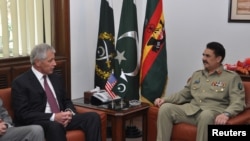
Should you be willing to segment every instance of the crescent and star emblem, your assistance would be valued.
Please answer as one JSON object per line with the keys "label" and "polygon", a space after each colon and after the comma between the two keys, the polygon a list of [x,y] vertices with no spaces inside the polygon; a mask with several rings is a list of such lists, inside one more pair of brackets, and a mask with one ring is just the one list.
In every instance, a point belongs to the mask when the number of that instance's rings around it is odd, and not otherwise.
{"label": "crescent and star emblem", "polygon": [[[122,68],[121,71],[121,73],[120,78],[121,78],[127,82],[127,77],[125,76],[129,76],[131,77],[136,76],[139,72],[139,66],[138,64],[132,72],[124,72]],[[138,43],[138,39],[137,32],[135,31],[130,31],[128,32],[127,32],[121,35],[118,39],[119,40],[123,39],[123,38],[127,37],[135,39],[137,45]],[[123,61],[125,61],[128,59],[124,56],[125,52],[126,51],[119,52],[117,49],[117,57],[116,55],[115,60],[116,58],[119,64]],[[122,83],[119,83],[117,86],[118,91],[122,93],[125,92],[126,88],[126,85]]]}

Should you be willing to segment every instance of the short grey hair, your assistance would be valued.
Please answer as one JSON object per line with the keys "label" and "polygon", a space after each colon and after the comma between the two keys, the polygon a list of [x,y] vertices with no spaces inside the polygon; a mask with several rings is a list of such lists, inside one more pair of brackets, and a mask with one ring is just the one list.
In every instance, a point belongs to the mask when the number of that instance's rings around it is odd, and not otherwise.
{"label": "short grey hair", "polygon": [[39,44],[35,46],[32,50],[30,55],[30,59],[31,65],[34,65],[34,61],[37,59],[38,60],[44,60],[47,56],[47,51],[52,51],[54,53],[56,52],[54,47],[49,45],[45,43],[41,43],[43,44]]}

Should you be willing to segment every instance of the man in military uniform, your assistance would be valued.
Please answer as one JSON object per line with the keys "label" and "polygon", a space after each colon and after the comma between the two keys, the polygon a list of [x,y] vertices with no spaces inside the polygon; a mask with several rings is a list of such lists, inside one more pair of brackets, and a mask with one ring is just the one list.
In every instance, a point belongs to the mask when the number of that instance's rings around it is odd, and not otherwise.
{"label": "man in military uniform", "polygon": [[157,141],[170,141],[173,124],[181,122],[184,122],[195,125],[197,126],[197,130],[196,141],[208,141],[208,125],[210,124],[225,125],[228,119],[236,115],[244,109],[245,105],[245,97],[244,90],[241,78],[237,73],[230,71],[224,69],[222,63],[224,59],[225,55],[225,51],[224,46],[217,42],[209,42],[207,46],[203,53],[203,58],[204,70],[199,70],[193,73],[193,74],[184,88],[180,91],[172,95],[161,98],[157,98],[154,103],[155,105],[160,107],[159,110],[157,122]]}

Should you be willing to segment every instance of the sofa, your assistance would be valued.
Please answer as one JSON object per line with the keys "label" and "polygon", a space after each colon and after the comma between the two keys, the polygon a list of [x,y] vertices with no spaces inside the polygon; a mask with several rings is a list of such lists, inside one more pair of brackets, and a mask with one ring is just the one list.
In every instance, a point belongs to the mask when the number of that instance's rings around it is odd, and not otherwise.
{"label": "sofa", "polygon": [[[107,120],[107,116],[105,112],[97,111],[91,109],[85,108],[79,106],[75,106],[77,112],[82,113],[86,112],[93,111],[97,112],[100,116],[101,120],[101,129],[102,141],[106,141],[106,134]],[[13,118],[14,113],[12,108],[11,105],[11,88],[3,88],[5,89],[0,89],[0,97],[3,101],[3,104],[4,106],[7,110],[10,116]],[[67,141],[85,141],[85,133],[80,130],[73,130],[71,131],[67,131],[66,135],[67,139]]]}
{"label": "sofa", "polygon": [[[197,130],[196,126],[186,123],[179,123],[174,125],[172,130],[171,141],[195,141],[196,139],[196,134]],[[225,124],[230,125],[239,125],[250,124],[250,82],[244,81],[243,80],[243,84],[245,89],[245,98],[246,106],[244,110],[236,116],[229,119],[227,123]],[[153,106],[149,108],[147,117],[148,115],[147,128],[148,126],[147,135],[147,140],[150,141],[154,141],[156,140],[157,132],[156,121],[157,123],[157,116],[159,108],[155,106]]]}

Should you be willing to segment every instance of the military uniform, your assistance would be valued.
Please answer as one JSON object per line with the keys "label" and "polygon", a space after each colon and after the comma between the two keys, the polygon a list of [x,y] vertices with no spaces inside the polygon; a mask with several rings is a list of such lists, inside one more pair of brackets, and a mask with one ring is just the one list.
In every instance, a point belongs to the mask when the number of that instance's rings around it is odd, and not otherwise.
{"label": "military uniform", "polygon": [[219,114],[225,112],[230,113],[231,116],[235,116],[244,109],[245,105],[245,99],[244,88],[240,76],[235,72],[223,69],[222,64],[214,73],[209,75],[207,71],[203,70],[195,71],[185,87],[180,91],[170,96],[164,97],[165,103],[161,106],[159,110],[157,126],[157,131],[159,132],[157,136],[157,141],[162,141],[162,139],[166,139],[170,140],[172,129],[173,123],[186,122],[197,126],[197,132],[196,141],[207,141],[207,124],[214,124],[215,117]]}

